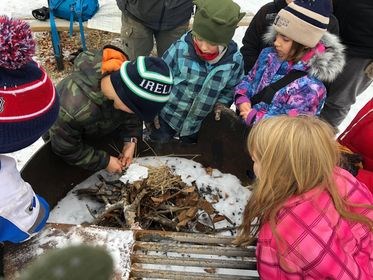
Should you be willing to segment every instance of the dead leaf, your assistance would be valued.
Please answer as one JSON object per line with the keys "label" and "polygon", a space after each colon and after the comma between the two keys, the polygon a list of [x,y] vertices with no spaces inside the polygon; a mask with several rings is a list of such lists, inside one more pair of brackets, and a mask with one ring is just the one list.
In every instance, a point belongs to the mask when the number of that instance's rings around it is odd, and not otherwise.
{"label": "dead leaf", "polygon": [[215,211],[214,207],[209,202],[204,199],[200,199],[198,203],[198,207],[204,210],[204,211],[210,215],[214,213]]}
{"label": "dead leaf", "polygon": [[211,176],[212,176],[213,170],[213,168],[212,167],[209,167],[205,168],[206,173]]}
{"label": "dead leaf", "polygon": [[177,224],[177,227],[181,227],[186,226],[186,224],[192,219],[188,218],[186,218],[184,219]]}
{"label": "dead leaf", "polygon": [[191,193],[195,191],[195,187],[192,186],[192,187],[185,188],[181,190],[183,193]]}
{"label": "dead leaf", "polygon": [[219,202],[219,195],[216,194],[212,194],[212,199],[211,204],[215,204]]}
{"label": "dead leaf", "polygon": [[194,218],[195,217],[198,210],[198,208],[196,207],[192,207],[186,211],[186,216],[192,218]]}
{"label": "dead leaf", "polygon": [[225,216],[223,216],[218,214],[214,216],[212,220],[214,224],[223,220],[225,220]]}

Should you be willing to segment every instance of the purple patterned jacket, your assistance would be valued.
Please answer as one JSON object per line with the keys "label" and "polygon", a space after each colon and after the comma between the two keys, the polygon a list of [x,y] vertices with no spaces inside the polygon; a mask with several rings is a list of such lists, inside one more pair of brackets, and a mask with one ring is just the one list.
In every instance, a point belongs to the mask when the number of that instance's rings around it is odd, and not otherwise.
{"label": "purple patterned jacket", "polygon": [[[250,124],[264,118],[273,116],[286,114],[291,115],[305,114],[312,115],[318,115],[324,103],[326,95],[326,89],[322,81],[330,82],[342,71],[344,64],[344,60],[343,47],[336,36],[329,33],[326,33],[317,46],[309,51],[301,60],[296,63],[281,60],[278,56],[276,50],[272,47],[263,49],[255,65],[251,70],[235,88],[235,104],[237,106],[245,102],[250,102],[250,98],[258,93],[267,86],[277,81],[294,69],[307,72],[307,75],[297,79],[275,93],[271,104],[261,103],[254,105],[245,123]],[[271,31],[266,36],[271,40],[276,35]]]}

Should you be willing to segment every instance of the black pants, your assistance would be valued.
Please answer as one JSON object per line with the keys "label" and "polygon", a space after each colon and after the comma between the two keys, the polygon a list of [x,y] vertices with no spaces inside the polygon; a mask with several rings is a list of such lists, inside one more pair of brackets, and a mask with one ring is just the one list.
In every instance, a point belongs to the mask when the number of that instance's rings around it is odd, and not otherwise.
{"label": "black pants", "polygon": [[[167,143],[173,140],[175,135],[178,133],[171,127],[160,117],[159,118],[159,123],[160,127],[159,129],[153,128],[149,136],[150,140],[154,142],[161,143]],[[180,138],[180,142],[186,144],[193,144],[197,143],[198,137],[198,132],[187,136],[181,136]]]}

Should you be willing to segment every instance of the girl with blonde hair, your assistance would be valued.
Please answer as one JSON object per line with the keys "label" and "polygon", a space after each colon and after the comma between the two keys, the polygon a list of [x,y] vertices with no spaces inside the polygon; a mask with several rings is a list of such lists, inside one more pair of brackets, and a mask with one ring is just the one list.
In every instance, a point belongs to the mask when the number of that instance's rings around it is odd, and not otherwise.
{"label": "girl with blonde hair", "polygon": [[235,241],[236,244],[249,244],[258,236],[257,251],[258,271],[261,279],[373,279],[373,196],[365,185],[356,180],[351,174],[337,166],[339,156],[332,128],[324,122],[314,117],[306,116],[291,117],[287,116],[279,116],[262,120],[252,128],[248,141],[248,149],[254,161],[254,171],[258,179],[253,188],[253,193],[246,206],[240,234]]}

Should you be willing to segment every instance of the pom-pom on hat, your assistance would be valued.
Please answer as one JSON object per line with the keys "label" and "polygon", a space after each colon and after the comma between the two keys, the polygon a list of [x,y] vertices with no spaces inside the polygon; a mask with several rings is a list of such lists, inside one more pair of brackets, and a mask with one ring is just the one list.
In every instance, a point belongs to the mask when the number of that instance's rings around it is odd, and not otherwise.
{"label": "pom-pom on hat", "polygon": [[227,46],[233,37],[236,28],[239,21],[244,17],[245,13],[240,13],[240,6],[231,0],[193,0],[197,7],[193,22],[192,33],[204,40],[212,44]]}
{"label": "pom-pom on hat", "polygon": [[29,26],[26,22],[16,19],[0,16],[0,153],[9,153],[24,148],[36,141],[41,135],[47,131],[57,118],[59,109],[59,103],[55,88],[45,72],[32,58],[35,52],[35,42],[32,37],[31,31]]}
{"label": "pom-pom on hat", "polygon": [[25,22],[21,20],[17,19],[10,19],[4,16],[0,16],[0,30],[1,34],[0,39],[0,67],[8,69],[18,69],[24,65],[31,60],[35,52],[35,41],[33,40],[29,25]]}
{"label": "pom-pom on hat", "polygon": [[121,66],[120,70],[112,73],[110,76],[111,81],[116,93],[123,103],[129,107],[138,117],[145,121],[151,121],[163,107],[169,98],[173,83],[173,76],[167,64],[161,58],[155,57],[149,57],[139,56],[136,60],[124,62]]}
{"label": "pom-pom on hat", "polygon": [[326,31],[329,23],[329,18],[332,12],[331,0],[296,0],[281,10],[276,17],[273,24],[276,31],[303,45],[311,48],[316,46]]}

